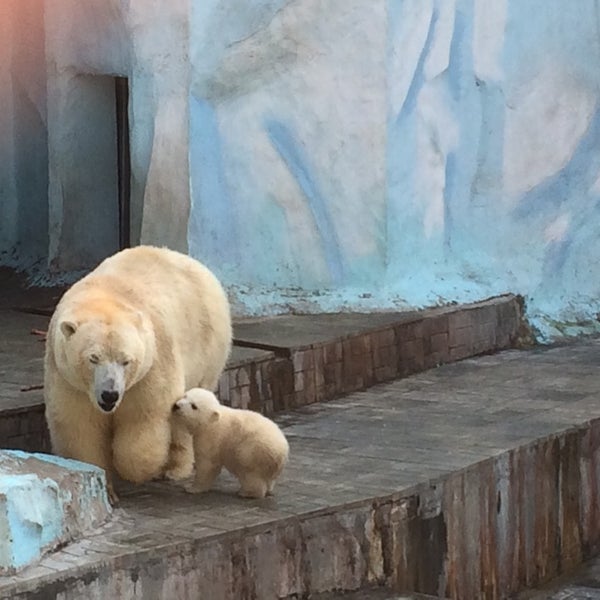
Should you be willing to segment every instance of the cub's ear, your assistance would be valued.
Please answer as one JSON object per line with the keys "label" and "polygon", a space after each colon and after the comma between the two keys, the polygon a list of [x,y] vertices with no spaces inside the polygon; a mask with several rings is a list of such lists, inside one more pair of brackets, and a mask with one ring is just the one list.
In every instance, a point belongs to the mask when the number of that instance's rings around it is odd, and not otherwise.
{"label": "cub's ear", "polygon": [[216,422],[219,420],[220,416],[220,415],[219,411],[215,410],[214,410],[211,415],[211,421]]}
{"label": "cub's ear", "polygon": [[67,340],[75,333],[77,329],[77,324],[72,321],[65,320],[60,323],[60,329]]}

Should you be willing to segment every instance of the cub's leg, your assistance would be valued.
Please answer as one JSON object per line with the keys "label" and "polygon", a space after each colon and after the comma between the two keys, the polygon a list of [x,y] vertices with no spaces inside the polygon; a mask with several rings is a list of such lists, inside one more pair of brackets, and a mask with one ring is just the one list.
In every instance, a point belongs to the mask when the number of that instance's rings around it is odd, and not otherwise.
{"label": "cub's leg", "polygon": [[222,465],[201,454],[196,453],[195,458],[195,476],[193,484],[186,489],[191,493],[201,493],[209,490],[220,473],[222,469]]}
{"label": "cub's leg", "polygon": [[238,492],[241,497],[254,498],[264,498],[268,491],[268,483],[264,477],[254,472],[249,472],[239,476],[241,486],[239,492]]}

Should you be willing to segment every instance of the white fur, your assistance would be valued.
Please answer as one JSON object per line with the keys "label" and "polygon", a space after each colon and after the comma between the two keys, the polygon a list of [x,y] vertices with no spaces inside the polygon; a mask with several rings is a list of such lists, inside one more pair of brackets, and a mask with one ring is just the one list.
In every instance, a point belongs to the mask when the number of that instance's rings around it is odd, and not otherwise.
{"label": "white fur", "polygon": [[223,467],[237,477],[240,483],[240,496],[260,498],[272,493],[275,481],[279,476],[287,460],[289,452],[288,442],[279,427],[272,421],[256,412],[222,406],[213,393],[205,389],[196,388],[188,391],[173,407],[173,420],[184,424],[193,436],[196,474],[194,485],[191,491],[202,492],[210,488]]}
{"label": "white fur", "polygon": [[[122,251],[101,263],[94,271],[71,287],[62,298],[50,322],[46,347],[44,384],[47,416],[53,449],[57,454],[93,463],[107,470],[109,479],[113,469],[123,478],[135,482],[147,481],[167,471],[171,477],[186,477],[192,470],[192,447],[190,435],[182,428],[171,428],[170,414],[173,403],[189,388],[200,385],[214,390],[229,355],[232,335],[229,305],[221,285],[208,269],[190,257],[170,250],[143,246]],[[106,397],[117,402],[106,405],[101,398],[104,391]]]}

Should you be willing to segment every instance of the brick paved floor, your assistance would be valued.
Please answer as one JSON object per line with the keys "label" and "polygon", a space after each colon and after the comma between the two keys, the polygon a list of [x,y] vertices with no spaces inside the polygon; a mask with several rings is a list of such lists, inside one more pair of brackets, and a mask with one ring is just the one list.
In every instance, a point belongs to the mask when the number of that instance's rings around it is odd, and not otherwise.
{"label": "brick paved floor", "polygon": [[162,548],[199,539],[217,539],[251,527],[283,521],[318,510],[326,510],[407,489],[421,482],[459,470],[505,451],[600,416],[598,393],[600,389],[600,340],[589,340],[570,346],[503,353],[465,361],[354,394],[340,400],[305,407],[278,417],[291,444],[291,459],[274,497],[259,501],[242,500],[235,495],[236,483],[231,477],[221,476],[215,490],[199,497],[187,494],[174,484],[158,482],[134,488],[121,488],[122,505],[116,512],[114,522],[97,535],[59,551],[16,578],[0,579],[0,596],[9,586],[56,577],[58,572],[73,572],[134,553],[160,553]]}

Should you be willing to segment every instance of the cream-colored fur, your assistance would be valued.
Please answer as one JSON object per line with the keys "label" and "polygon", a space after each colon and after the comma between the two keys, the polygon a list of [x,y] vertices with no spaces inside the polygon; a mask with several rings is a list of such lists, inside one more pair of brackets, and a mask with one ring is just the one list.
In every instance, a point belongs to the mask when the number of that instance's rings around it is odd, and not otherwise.
{"label": "cream-colored fur", "polygon": [[[221,285],[210,271],[196,260],[171,250],[142,246],[120,252],[101,263],[94,271],[72,286],[61,299],[50,322],[46,346],[44,387],[47,417],[53,449],[56,454],[89,462],[104,468],[110,481],[114,469],[125,480],[143,482],[164,474],[177,479],[191,474],[193,459],[191,438],[188,431],[171,423],[170,415],[173,404],[189,387],[200,386],[214,390],[229,355],[232,335],[229,304]],[[115,404],[105,404],[104,397]]]}
{"label": "cream-colored fur", "polygon": [[195,464],[195,481],[190,491],[198,493],[210,489],[223,466],[240,481],[240,496],[261,498],[272,493],[275,481],[280,474],[288,458],[289,448],[287,440],[277,425],[272,421],[258,413],[249,410],[235,409],[221,405],[213,393],[209,390],[196,388],[188,391],[173,407],[173,422],[184,424],[193,436]]}

